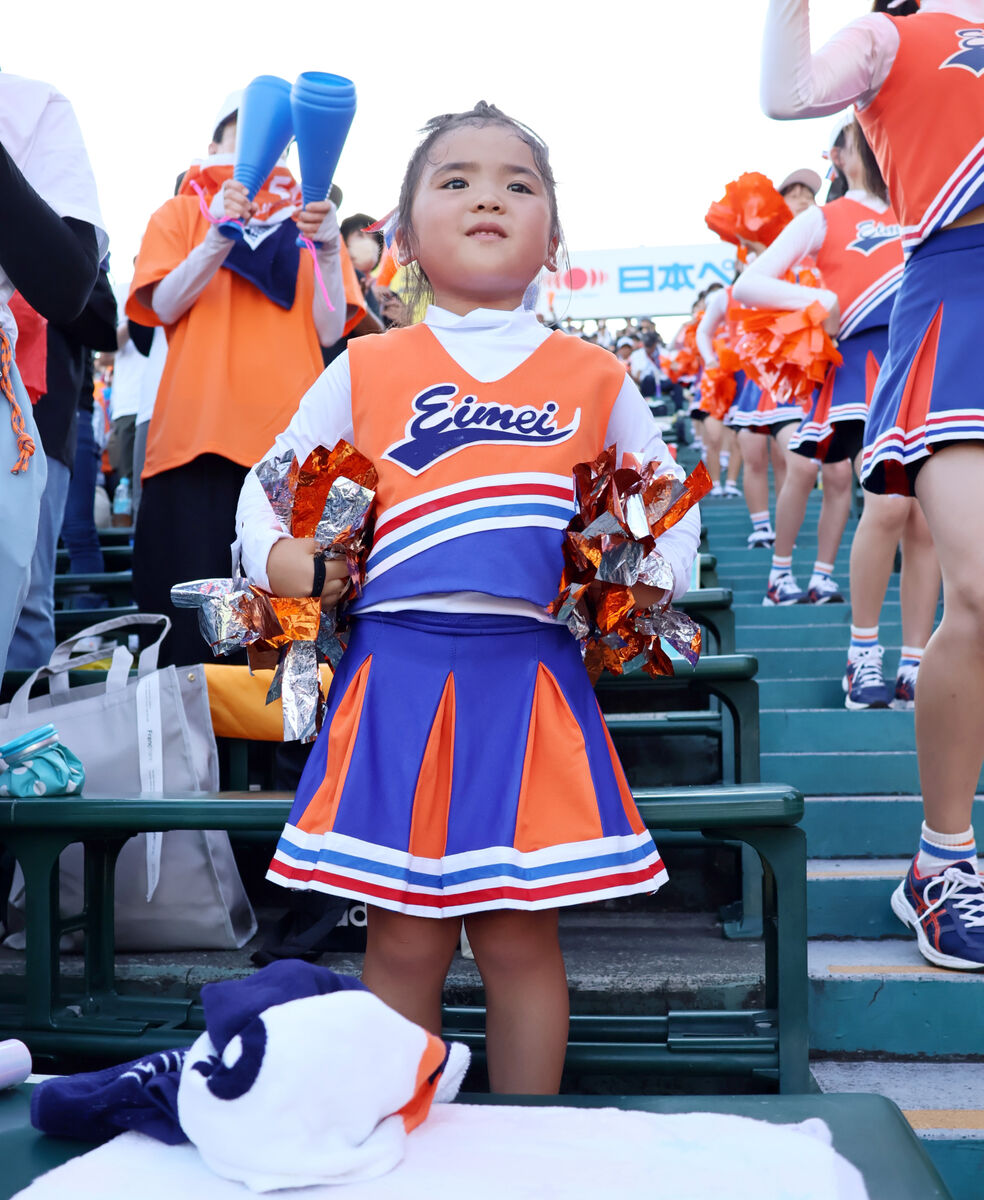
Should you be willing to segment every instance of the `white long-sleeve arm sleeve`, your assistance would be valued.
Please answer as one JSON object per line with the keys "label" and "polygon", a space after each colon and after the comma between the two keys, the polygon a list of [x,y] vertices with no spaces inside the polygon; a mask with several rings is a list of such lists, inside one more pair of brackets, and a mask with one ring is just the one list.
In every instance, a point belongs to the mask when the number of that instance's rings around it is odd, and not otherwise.
{"label": "white long-sleeve arm sleeve", "polygon": [[341,263],[341,239],[335,206],[331,204],[313,240],[316,246],[317,261],[331,308],[326,301],[317,277],[315,278],[312,314],[320,345],[331,346],[343,336],[347,313],[347,305]]}
{"label": "white long-sleeve arm sleeve", "polygon": [[[644,463],[654,461],[681,480],[686,476],[670,454],[646,402],[632,380],[628,377],[623,384],[611,414],[605,440],[606,447],[615,442],[619,458],[627,451],[639,456]],[[674,579],[673,599],[678,599],[689,590],[693,563],[698,551],[700,536],[700,507],[695,505],[681,520],[657,539],[656,546],[673,571]]]}
{"label": "white long-sleeve arm sleeve", "polygon": [[[279,456],[291,449],[302,463],[315,447],[322,445],[330,449],[342,438],[351,441],[354,435],[352,418],[350,372],[347,352],[334,360],[303,397],[291,422],[264,457]],[[290,536],[277,519],[256,475],[251,470],[246,477],[239,499],[236,521],[237,539],[243,569],[249,581],[268,591],[267,561],[271,548],[277,541]]]}
{"label": "white long-sleeve arm sleeve", "polygon": [[760,94],[761,106],[768,116],[778,119],[791,119],[815,117],[836,113],[853,104],[863,108],[871,101],[887,77],[898,50],[899,40],[897,31],[891,20],[883,14],[867,14],[838,32],[817,52],[811,54],[809,0],[769,0],[762,54]]}
{"label": "white long-sleeve arm sleeve", "polygon": [[194,304],[221,266],[232,248],[233,242],[220,234],[214,226],[210,226],[203,241],[193,248],[187,257],[153,287],[150,305],[164,325],[173,325]]}
{"label": "white long-sleeve arm sleeve", "polygon": [[728,306],[728,291],[724,287],[713,292],[696,333],[696,339],[698,350],[705,365],[713,365],[717,358],[713,348],[713,338],[726,317]]}
{"label": "white long-sleeve arm sleeve", "polygon": [[742,305],[759,308],[772,308],[795,311],[801,309],[818,300],[830,311],[837,298],[833,290],[808,287],[785,280],[781,277],[805,257],[816,254],[822,245],[826,235],[826,221],[821,207],[811,206],[792,221],[766,250],[748,266],[734,286],[733,292],[735,300]]}

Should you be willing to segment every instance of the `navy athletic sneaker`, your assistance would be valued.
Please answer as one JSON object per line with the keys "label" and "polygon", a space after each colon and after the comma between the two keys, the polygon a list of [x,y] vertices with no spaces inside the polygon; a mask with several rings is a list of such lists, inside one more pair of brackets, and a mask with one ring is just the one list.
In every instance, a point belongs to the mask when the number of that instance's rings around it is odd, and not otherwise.
{"label": "navy athletic sneaker", "polygon": [[846,692],[845,707],[851,710],[857,710],[877,708],[888,708],[891,700],[891,691],[885,683],[882,672],[883,647],[877,645],[849,658],[842,686]]}
{"label": "navy athletic sneaker", "polygon": [[828,576],[820,579],[809,587],[808,596],[809,604],[844,603],[844,597],[835,581]]}
{"label": "navy athletic sneaker", "polygon": [[794,577],[790,572],[778,577],[774,583],[769,584],[766,594],[762,602],[764,606],[789,606],[806,602],[806,595],[798,585]]}
{"label": "navy athletic sneaker", "polygon": [[910,666],[903,667],[900,665],[895,683],[894,698],[891,703],[892,709],[911,710],[915,708],[915,688],[919,668]]}
{"label": "navy athletic sneaker", "polygon": [[920,877],[914,859],[906,876],[892,895],[891,904],[894,914],[916,933],[919,949],[925,959],[936,966],[965,970],[984,969],[984,881],[970,861],[960,860],[945,867],[940,873]]}

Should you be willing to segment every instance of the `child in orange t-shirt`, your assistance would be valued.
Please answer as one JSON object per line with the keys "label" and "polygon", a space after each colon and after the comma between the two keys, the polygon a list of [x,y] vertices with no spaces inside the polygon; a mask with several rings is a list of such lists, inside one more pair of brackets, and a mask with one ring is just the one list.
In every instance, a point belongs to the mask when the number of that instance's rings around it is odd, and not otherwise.
{"label": "child in orange t-shirt", "polygon": [[[152,215],[141,245],[126,310],[137,323],[165,326],[169,349],[148,434],[133,558],[134,594],[142,610],[170,615],[174,626],[164,646],[165,662],[200,660],[203,647],[194,615],[172,608],[170,586],[185,579],[228,573],[237,497],[247,470],[289,420],[300,399],[322,369],[321,351],[360,321],[366,309],[357,278],[339,238],[334,206],[327,199],[300,210],[300,189],[286,167],[278,164],[251,202],[243,185],[232,179],[238,96],[231,96],[220,114],[207,159],[189,168],[176,195]],[[318,244],[317,259],[332,310],[321,293],[310,254],[295,246],[298,229]],[[223,215],[246,221],[244,241],[233,244],[214,227]]]}

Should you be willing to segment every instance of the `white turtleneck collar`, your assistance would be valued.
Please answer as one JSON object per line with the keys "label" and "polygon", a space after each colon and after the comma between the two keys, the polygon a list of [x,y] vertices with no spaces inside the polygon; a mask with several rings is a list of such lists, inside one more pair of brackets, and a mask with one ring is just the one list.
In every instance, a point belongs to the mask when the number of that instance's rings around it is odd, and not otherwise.
{"label": "white turtleneck collar", "polygon": [[493,382],[512,372],[550,336],[551,331],[539,322],[534,312],[520,307],[510,310],[477,308],[464,315],[458,315],[435,305],[429,305],[424,320],[444,349],[474,378],[481,382]]}

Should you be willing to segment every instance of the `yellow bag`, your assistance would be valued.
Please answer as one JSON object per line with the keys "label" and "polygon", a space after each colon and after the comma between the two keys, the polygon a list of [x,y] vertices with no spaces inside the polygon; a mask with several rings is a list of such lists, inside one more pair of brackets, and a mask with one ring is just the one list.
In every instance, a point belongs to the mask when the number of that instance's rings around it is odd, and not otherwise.
{"label": "yellow bag", "polygon": [[[204,665],[213,730],[216,736],[264,741],[283,741],[283,718],[282,703],[279,699],[267,706],[266,697],[274,675],[273,670],[258,670],[251,675],[248,667],[229,664],[209,663]],[[322,687],[326,695],[332,679],[331,668],[324,663],[321,667]]]}

